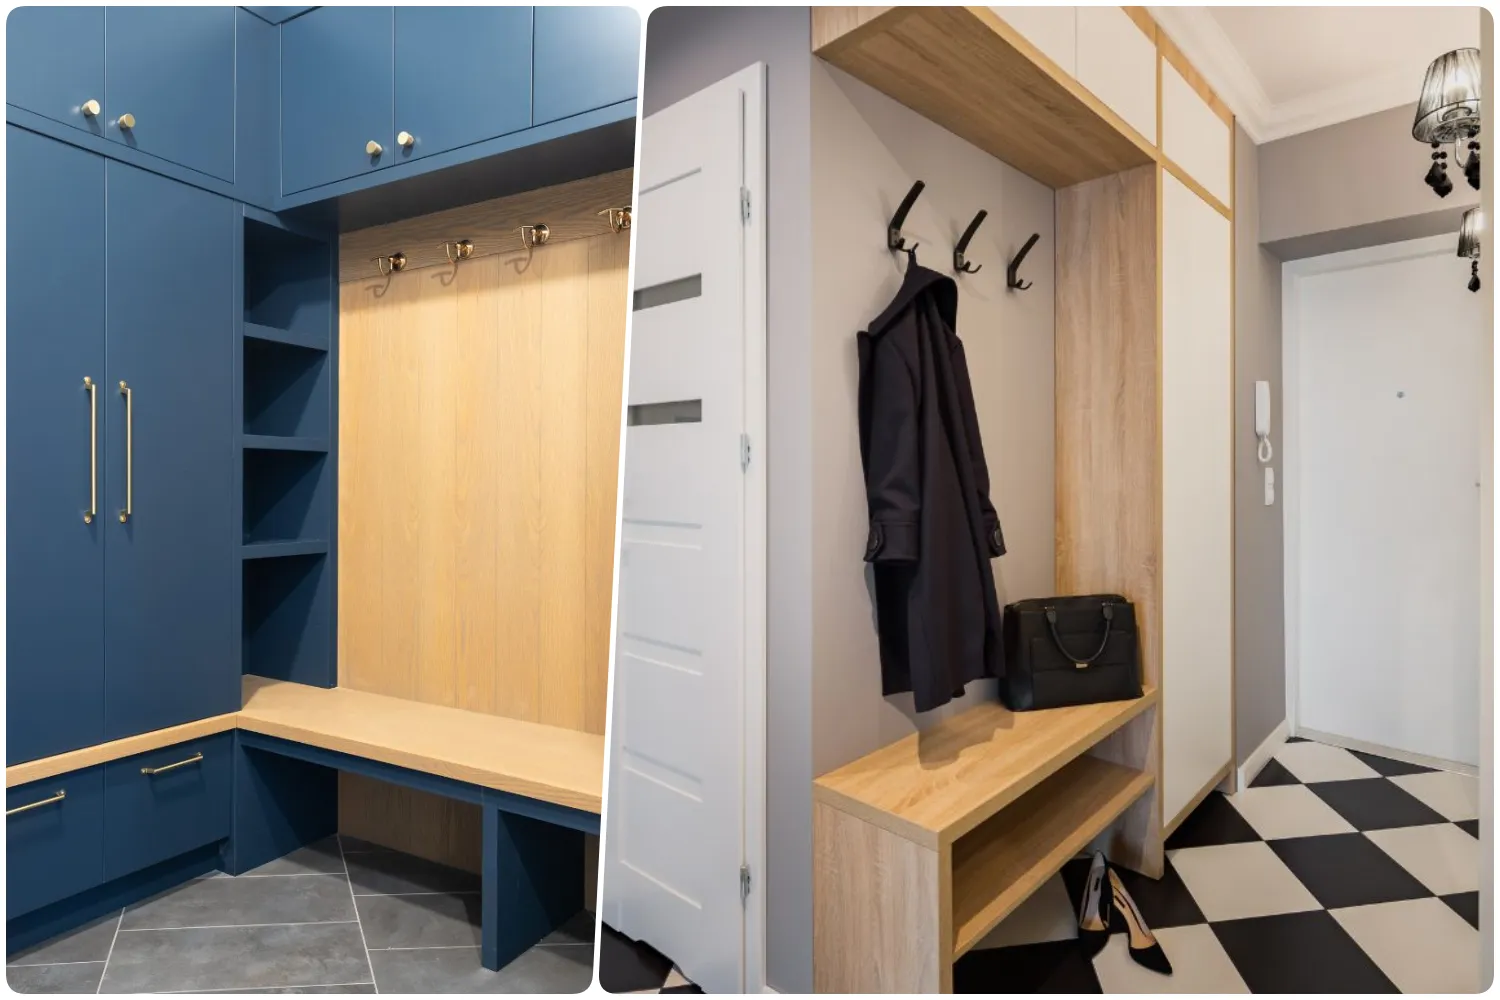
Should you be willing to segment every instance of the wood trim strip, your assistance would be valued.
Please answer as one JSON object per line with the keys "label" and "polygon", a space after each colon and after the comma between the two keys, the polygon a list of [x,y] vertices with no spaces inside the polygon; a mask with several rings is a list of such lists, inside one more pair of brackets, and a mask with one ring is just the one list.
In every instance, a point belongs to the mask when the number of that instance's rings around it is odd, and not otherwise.
{"label": "wood trim strip", "polygon": [[1156,23],[1149,13],[1146,7],[1132,6],[1122,6],[1121,9],[1154,44],[1158,41],[1159,29]]}
{"label": "wood trim strip", "polygon": [[1234,119],[1234,114],[1227,104],[1220,98],[1182,52],[1164,31],[1158,31],[1156,39],[1159,52],[1166,58],[1187,82],[1222,120],[1232,126]]}
{"label": "wood trim strip", "polygon": [[[1217,212],[1232,221],[1234,217],[1232,209],[1206,189],[1202,184],[1188,173],[1185,169],[1163,154],[1158,157],[1161,166],[1179,180]],[[1231,131],[1231,146],[1233,140]]]}
{"label": "wood trim strip", "polygon": [[1163,843],[1171,836],[1177,828],[1234,770],[1234,764],[1232,759],[1219,769],[1200,790],[1193,796],[1179,813],[1168,823],[1163,827],[1162,834]]}
{"label": "wood trim strip", "polygon": [[238,713],[229,713],[132,736],[6,767],[6,787],[10,788],[91,766],[116,760],[193,739],[228,731],[237,728]]}

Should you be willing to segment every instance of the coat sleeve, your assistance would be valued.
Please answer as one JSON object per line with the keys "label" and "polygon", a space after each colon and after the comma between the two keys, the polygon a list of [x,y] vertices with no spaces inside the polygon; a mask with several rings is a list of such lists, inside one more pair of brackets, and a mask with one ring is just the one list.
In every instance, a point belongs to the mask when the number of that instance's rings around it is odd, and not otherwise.
{"label": "coat sleeve", "polygon": [[860,432],[870,523],[865,557],[866,562],[915,563],[919,555],[920,495],[920,457],[918,427],[918,382],[910,363],[889,339],[876,344],[867,334],[859,338],[860,362]]}
{"label": "coat sleeve", "polygon": [[951,356],[968,447],[970,461],[984,522],[984,529],[990,557],[1005,555],[1005,544],[997,513],[990,499],[990,481],[979,428],[971,383],[967,367],[966,354],[962,343],[955,335]]}

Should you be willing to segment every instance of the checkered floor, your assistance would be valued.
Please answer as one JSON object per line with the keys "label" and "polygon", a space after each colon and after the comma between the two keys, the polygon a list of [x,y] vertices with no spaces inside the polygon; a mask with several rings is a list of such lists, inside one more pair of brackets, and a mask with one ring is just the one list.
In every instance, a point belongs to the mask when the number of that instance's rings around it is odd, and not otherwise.
{"label": "checkered floor", "polygon": [[[1076,945],[1076,902],[1088,869],[1086,858],[1071,862],[955,966],[955,992],[1134,992],[1169,993],[1473,992],[1479,988],[1477,779],[1296,739],[1285,744],[1247,790],[1229,798],[1215,791],[1169,838],[1167,873],[1158,881],[1123,872],[1129,890],[1174,965],[1174,976],[1165,978],[1132,962],[1121,932],[1090,962]],[[608,992],[698,992],[664,956],[605,927],[601,941],[599,981]]]}

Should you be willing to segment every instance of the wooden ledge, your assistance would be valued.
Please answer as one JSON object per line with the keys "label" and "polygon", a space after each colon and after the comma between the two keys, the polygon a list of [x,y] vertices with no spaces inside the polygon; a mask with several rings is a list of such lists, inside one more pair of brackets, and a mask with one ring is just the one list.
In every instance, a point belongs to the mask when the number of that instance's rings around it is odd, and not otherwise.
{"label": "wooden ledge", "polygon": [[997,702],[978,706],[942,722],[927,732],[913,734],[822,776],[814,781],[814,798],[914,842],[935,849],[950,845],[1067,765],[1105,737],[1157,703],[1158,689],[1149,686],[1140,699],[1015,714]]}
{"label": "wooden ledge", "polygon": [[6,787],[10,788],[88,767],[236,728],[238,713],[229,713],[136,735],[6,767]]}

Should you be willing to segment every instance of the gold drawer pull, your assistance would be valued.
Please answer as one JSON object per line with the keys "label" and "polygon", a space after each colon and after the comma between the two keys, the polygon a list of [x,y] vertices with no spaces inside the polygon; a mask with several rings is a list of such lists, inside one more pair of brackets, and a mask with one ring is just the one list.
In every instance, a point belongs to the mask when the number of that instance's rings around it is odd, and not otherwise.
{"label": "gold drawer pull", "polygon": [[66,798],[66,790],[59,790],[50,797],[25,805],[9,809],[5,812],[8,817],[23,813],[62,801]]}
{"label": "gold drawer pull", "polygon": [[176,769],[203,761],[204,757],[203,752],[198,752],[190,758],[167,765],[158,767],[141,767],[141,773],[148,776],[160,774],[172,771]]}
{"label": "gold drawer pull", "polygon": [[88,510],[83,514],[83,519],[86,524],[91,524],[97,513],[97,499],[98,465],[97,432],[98,426],[96,385],[90,377],[85,376],[83,380],[84,386],[89,395],[90,405],[90,501]]}
{"label": "gold drawer pull", "polygon": [[126,438],[126,498],[124,508],[119,511],[119,521],[126,524],[133,513],[133,397],[132,390],[124,380],[118,383],[120,392],[124,397],[126,408],[125,432]]}

